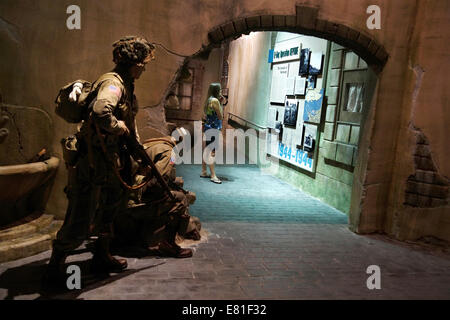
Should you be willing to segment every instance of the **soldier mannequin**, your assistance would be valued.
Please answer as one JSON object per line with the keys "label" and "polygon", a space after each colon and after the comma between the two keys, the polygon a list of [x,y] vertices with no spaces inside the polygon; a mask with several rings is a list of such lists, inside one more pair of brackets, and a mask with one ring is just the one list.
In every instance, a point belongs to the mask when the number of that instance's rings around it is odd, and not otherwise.
{"label": "soldier mannequin", "polygon": [[[196,240],[200,240],[200,235],[196,229],[192,230],[188,228],[191,218],[189,214],[189,205],[188,198],[183,191],[175,186],[175,155],[173,149],[177,143],[171,136],[147,140],[143,145],[159,172],[170,188],[175,201],[165,200],[166,192],[154,178],[137,191],[130,195],[130,204],[128,210],[117,215],[114,222],[116,232],[114,240],[116,247],[138,247],[147,249],[146,254],[151,255],[166,256],[180,258],[187,258],[192,256],[193,252],[188,248],[181,248],[175,241],[177,235]],[[140,184],[145,178],[145,171],[135,174],[135,184]],[[148,170],[144,167],[142,171]]]}
{"label": "soldier mannequin", "polygon": [[[94,272],[119,272],[127,268],[127,260],[117,259],[110,254],[109,244],[113,235],[112,222],[117,213],[126,208],[128,194],[114,170],[117,169],[122,180],[130,184],[132,179],[130,155],[124,146],[123,135],[133,135],[138,139],[135,121],[135,117],[138,110],[134,94],[134,80],[139,78],[145,69],[145,65],[152,60],[155,47],[145,39],[133,36],[123,38],[113,44],[113,60],[116,66],[112,72],[101,76],[92,86],[92,90],[97,90],[97,95],[90,105],[90,118],[84,122],[80,130],[76,135],[77,139],[78,157],[76,164],[71,166],[66,162],[69,173],[69,182],[66,191],[69,202],[64,222],[53,243],[53,249],[45,280],[60,284],[65,275],[64,265],[66,257],[84,241],[89,235],[96,234],[99,238],[95,243],[91,267]],[[75,84],[69,99],[76,100],[81,92],[82,84]],[[91,224],[95,217],[96,225]],[[102,144],[106,149],[106,154],[102,148]]]}

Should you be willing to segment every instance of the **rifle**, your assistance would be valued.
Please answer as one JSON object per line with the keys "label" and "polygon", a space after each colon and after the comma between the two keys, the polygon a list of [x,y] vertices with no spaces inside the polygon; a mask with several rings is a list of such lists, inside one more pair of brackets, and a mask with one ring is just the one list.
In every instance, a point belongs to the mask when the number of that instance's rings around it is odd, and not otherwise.
{"label": "rifle", "polygon": [[[140,158],[143,163],[150,167],[152,171],[158,182],[167,194],[170,199],[174,202],[177,202],[169,187],[163,178],[152,160],[145,151],[144,147],[138,142],[135,136],[130,133],[129,135],[124,134],[123,137],[126,145],[134,157]],[[94,121],[96,131],[99,138],[101,147],[106,156],[113,164],[115,173],[118,178],[125,187],[130,190],[136,190],[141,188],[147,184],[149,181],[148,179],[139,185],[135,186],[129,186],[122,178],[114,161],[111,160],[107,150],[101,134],[100,129],[96,121]]]}
{"label": "rifle", "polygon": [[171,190],[166,182],[161,175],[156,166],[152,160],[146,152],[143,146],[139,143],[134,135],[131,134],[127,135],[123,135],[126,144],[133,156],[140,158],[143,163],[151,168],[153,174],[162,188],[164,189],[171,200],[175,202],[176,200],[174,196],[171,192]]}

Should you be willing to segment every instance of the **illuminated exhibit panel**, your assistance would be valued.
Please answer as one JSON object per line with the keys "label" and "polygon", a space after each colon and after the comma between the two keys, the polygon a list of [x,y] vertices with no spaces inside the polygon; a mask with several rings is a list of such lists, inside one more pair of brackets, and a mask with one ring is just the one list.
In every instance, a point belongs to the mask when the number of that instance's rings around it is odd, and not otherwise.
{"label": "illuminated exhibit panel", "polygon": [[315,171],[316,151],[318,136],[318,127],[320,123],[324,92],[323,73],[323,62],[326,58],[327,46],[327,41],[319,38],[286,33],[278,33],[274,49],[269,54],[269,61],[272,65],[272,79],[270,95],[270,103],[267,121],[269,132],[267,143],[267,153],[271,156],[276,157],[310,172]]}

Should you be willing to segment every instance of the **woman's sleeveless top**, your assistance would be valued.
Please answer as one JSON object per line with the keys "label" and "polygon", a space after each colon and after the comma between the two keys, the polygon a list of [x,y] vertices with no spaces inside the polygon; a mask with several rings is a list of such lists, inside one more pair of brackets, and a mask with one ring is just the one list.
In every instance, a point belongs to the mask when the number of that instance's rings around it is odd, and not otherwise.
{"label": "woman's sleeveless top", "polygon": [[220,104],[216,98],[210,98],[208,102],[208,105],[206,109],[206,118],[204,122],[204,131],[205,131],[212,128],[215,129],[221,130],[222,128],[222,120],[219,119],[212,105],[214,100],[215,100]]}

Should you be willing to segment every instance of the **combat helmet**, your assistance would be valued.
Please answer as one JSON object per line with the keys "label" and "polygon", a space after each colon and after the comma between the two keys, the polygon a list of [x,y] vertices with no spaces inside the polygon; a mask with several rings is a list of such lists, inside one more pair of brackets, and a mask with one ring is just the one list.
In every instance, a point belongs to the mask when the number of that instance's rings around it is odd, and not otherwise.
{"label": "combat helmet", "polygon": [[144,38],[136,36],[126,36],[117,41],[113,43],[113,59],[114,63],[118,65],[129,66],[135,65],[144,64],[154,59],[153,53],[155,49],[155,46]]}

